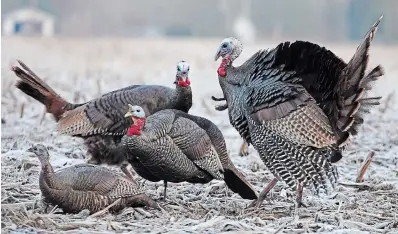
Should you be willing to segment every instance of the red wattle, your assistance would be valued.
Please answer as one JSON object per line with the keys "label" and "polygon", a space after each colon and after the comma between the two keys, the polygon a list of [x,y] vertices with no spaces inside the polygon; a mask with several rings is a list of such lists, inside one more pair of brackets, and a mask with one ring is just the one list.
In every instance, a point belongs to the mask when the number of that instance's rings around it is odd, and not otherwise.
{"label": "red wattle", "polygon": [[224,67],[219,67],[217,71],[219,75],[219,76],[224,77],[226,76],[226,72]]}
{"label": "red wattle", "polygon": [[187,87],[190,83],[190,81],[188,80],[184,82],[185,81],[179,80],[177,83],[178,86]]}
{"label": "red wattle", "polygon": [[128,136],[137,135],[141,135],[141,132],[139,127],[137,126],[132,126],[128,129],[127,134]]}
{"label": "red wattle", "polygon": [[132,117],[134,123],[130,127],[127,132],[128,137],[129,136],[136,135],[142,135],[141,130],[145,123],[145,118],[142,118]]}

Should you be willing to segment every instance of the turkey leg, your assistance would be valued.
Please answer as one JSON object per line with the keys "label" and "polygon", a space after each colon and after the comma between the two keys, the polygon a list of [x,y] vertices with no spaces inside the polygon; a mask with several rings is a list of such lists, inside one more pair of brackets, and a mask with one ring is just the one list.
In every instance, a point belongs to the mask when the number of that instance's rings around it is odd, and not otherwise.
{"label": "turkey leg", "polygon": [[248,146],[248,145],[244,139],[243,141],[239,151],[239,156],[247,156],[249,155]]}
{"label": "turkey leg", "polygon": [[303,196],[303,185],[304,184],[300,183],[297,185],[297,189],[296,204],[296,208],[303,207],[307,207],[307,206],[303,204],[302,200]]}
{"label": "turkey leg", "polygon": [[360,170],[356,179],[356,182],[359,183],[363,182],[363,178],[365,173],[372,161],[375,153],[372,151],[371,153],[370,151],[365,161]]}
{"label": "turkey leg", "polygon": [[255,200],[246,208],[250,208],[254,207],[257,208],[262,204],[266,197],[269,191],[275,186],[278,181],[277,177],[276,179],[275,177],[264,189],[259,195],[257,200]]}
{"label": "turkey leg", "polygon": [[167,181],[164,180],[164,190],[163,199],[166,200],[166,196],[167,186]]}

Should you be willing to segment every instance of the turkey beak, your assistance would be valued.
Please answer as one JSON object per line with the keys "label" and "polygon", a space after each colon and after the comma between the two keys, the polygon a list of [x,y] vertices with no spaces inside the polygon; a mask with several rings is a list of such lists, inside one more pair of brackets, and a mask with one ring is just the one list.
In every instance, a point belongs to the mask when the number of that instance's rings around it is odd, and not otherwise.
{"label": "turkey beak", "polygon": [[133,106],[130,104],[128,104],[128,110],[124,116],[126,118],[132,116],[133,116]]}
{"label": "turkey beak", "polygon": [[131,112],[130,110],[123,116],[126,118],[132,116],[133,116],[133,112]]}
{"label": "turkey beak", "polygon": [[221,51],[222,50],[218,49],[214,59],[216,60],[214,61],[217,61],[221,55]]}

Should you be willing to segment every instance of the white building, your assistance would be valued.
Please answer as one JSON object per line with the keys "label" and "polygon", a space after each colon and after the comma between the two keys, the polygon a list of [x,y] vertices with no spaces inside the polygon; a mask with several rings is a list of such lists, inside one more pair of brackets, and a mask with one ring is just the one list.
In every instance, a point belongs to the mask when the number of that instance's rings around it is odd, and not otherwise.
{"label": "white building", "polygon": [[3,36],[22,35],[31,35],[47,37],[52,37],[54,34],[54,17],[48,13],[35,8],[21,8],[5,15],[3,22]]}

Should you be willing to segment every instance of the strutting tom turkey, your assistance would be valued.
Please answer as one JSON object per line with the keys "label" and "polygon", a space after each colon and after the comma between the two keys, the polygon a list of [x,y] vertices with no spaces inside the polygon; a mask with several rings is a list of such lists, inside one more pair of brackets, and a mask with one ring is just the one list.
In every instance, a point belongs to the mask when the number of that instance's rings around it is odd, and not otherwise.
{"label": "strutting tom turkey", "polygon": [[207,183],[214,179],[224,180],[229,188],[234,192],[239,194],[242,198],[249,199],[256,199],[257,195],[253,188],[243,175],[233,164],[228,155],[224,138],[221,132],[216,125],[207,119],[197,116],[191,115],[179,110],[171,109],[160,111],[147,117],[142,107],[129,105],[129,110],[125,116],[132,119],[133,123],[129,129],[126,136],[122,137],[122,144],[124,148],[118,147],[118,153],[122,154],[130,162],[137,173],[145,179],[155,182],[163,180],[165,185],[164,194],[164,199],[166,195],[167,181],[176,183],[186,181],[192,183]]}
{"label": "strutting tom turkey", "polygon": [[[48,85],[21,61],[18,61],[22,68],[14,66],[10,69],[21,79],[16,82],[16,87],[26,94],[45,105],[48,112],[52,114],[57,122],[57,129],[59,133],[83,138],[86,146],[88,149],[87,153],[92,156],[88,163],[97,164],[105,163],[112,164],[119,160],[109,153],[109,148],[119,144],[122,136],[126,134],[128,128],[131,124],[130,119],[124,118],[128,102],[142,106],[147,116],[160,110],[173,108],[184,112],[188,112],[192,105],[192,93],[188,76],[190,68],[188,62],[182,61],[177,64],[177,71],[174,80],[175,88],[171,88],[157,85],[134,85],[110,92],[88,102],[80,104],[74,104],[70,103],[60,96]],[[121,170],[132,180],[132,174],[127,170],[126,163],[122,162]]]}
{"label": "strutting tom turkey", "polygon": [[368,92],[371,88],[372,83],[385,73],[380,65],[365,73],[368,63],[370,45],[381,19],[381,17],[371,28],[359,46],[350,61],[346,63],[324,47],[305,41],[285,42],[270,50],[260,50],[240,66],[234,67],[231,63],[242,53],[242,43],[236,38],[225,38],[216,52],[215,60],[222,56],[222,61],[218,70],[219,82],[226,100],[230,122],[247,142],[253,145],[267,167],[276,177],[271,183],[260,195],[258,200],[251,204],[258,206],[264,200],[265,196],[278,180],[285,182],[293,191],[298,191],[296,204],[301,203],[301,193],[303,186],[313,187],[317,193],[320,188],[327,189],[337,181],[337,170],[333,164],[342,158],[342,152],[349,142],[350,136],[356,135],[363,120],[363,116],[369,112],[370,107],[378,105],[380,97],[369,97]]}
{"label": "strutting tom turkey", "polygon": [[41,165],[41,170],[39,180],[39,185],[45,202],[62,208],[65,213],[77,213],[87,208],[92,213],[99,211],[114,203],[115,203],[109,210],[112,212],[117,212],[126,207],[146,206],[159,209],[158,204],[140,190],[137,185],[130,179],[111,170],[100,166],[88,164],[80,164],[65,168],[55,172],[52,167],[49,161],[49,153],[44,145],[38,144],[27,150],[37,155]]}

